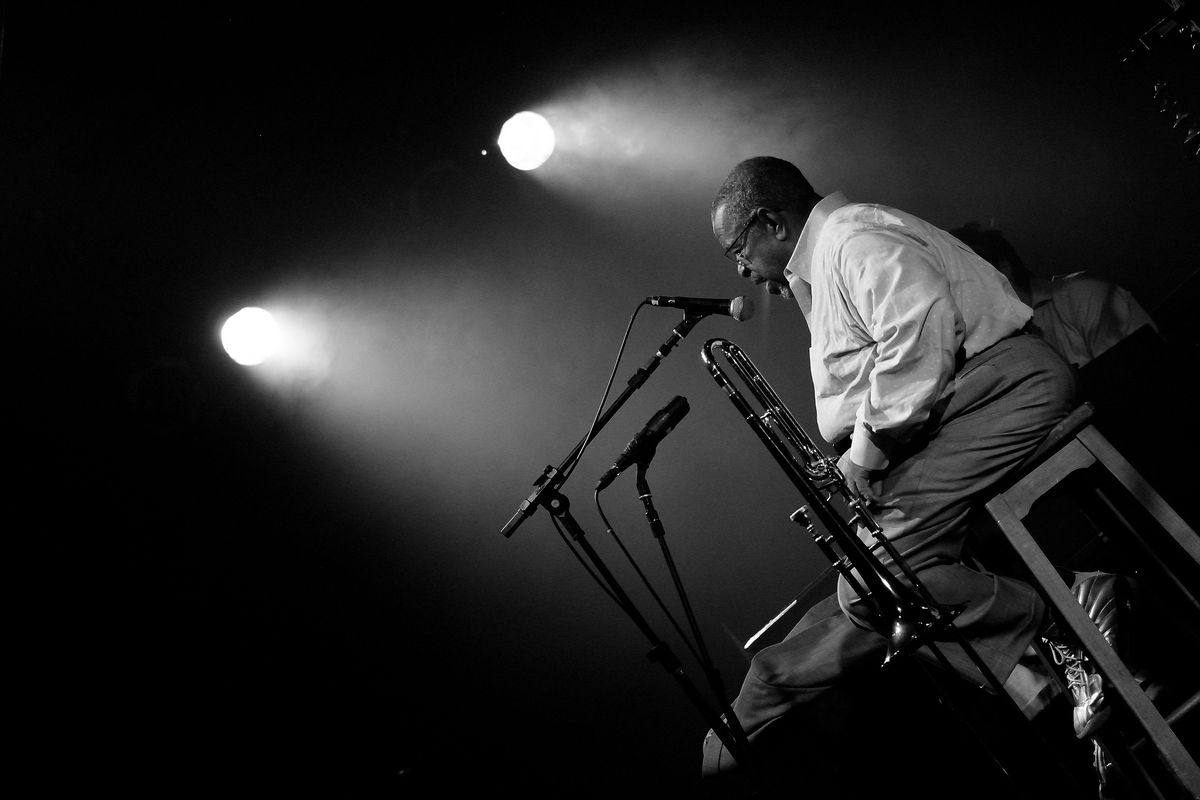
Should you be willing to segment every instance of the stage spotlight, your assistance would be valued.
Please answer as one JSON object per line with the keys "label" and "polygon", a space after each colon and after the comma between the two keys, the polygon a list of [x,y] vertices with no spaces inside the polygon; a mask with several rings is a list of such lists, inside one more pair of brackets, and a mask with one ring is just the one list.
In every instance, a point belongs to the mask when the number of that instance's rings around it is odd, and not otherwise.
{"label": "stage spotlight", "polygon": [[226,352],[237,363],[247,366],[260,365],[275,352],[279,343],[279,329],[273,317],[267,310],[256,307],[246,307],[235,313],[226,321],[221,330],[221,341]]}
{"label": "stage spotlight", "polygon": [[555,145],[555,133],[548,121],[539,114],[529,111],[524,111],[516,114],[506,121],[502,127],[497,142],[502,154],[511,166],[526,171],[535,169],[543,164],[553,152]]}

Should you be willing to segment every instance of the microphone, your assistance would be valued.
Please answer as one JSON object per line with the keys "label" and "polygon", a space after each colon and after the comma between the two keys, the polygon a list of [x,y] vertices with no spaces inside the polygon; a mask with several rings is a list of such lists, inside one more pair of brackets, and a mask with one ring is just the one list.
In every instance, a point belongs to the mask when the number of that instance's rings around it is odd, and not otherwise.
{"label": "microphone", "polygon": [[754,312],[754,304],[751,299],[741,296],[730,299],[715,299],[686,297],[654,296],[646,299],[649,305],[679,308],[690,314],[695,313],[704,315],[711,314],[720,314],[730,316],[736,321],[740,322],[750,318]]}
{"label": "microphone", "polygon": [[652,457],[658,444],[690,410],[686,397],[676,396],[670,403],[652,417],[643,429],[637,433],[598,482],[595,491],[600,491],[605,488],[630,465]]}

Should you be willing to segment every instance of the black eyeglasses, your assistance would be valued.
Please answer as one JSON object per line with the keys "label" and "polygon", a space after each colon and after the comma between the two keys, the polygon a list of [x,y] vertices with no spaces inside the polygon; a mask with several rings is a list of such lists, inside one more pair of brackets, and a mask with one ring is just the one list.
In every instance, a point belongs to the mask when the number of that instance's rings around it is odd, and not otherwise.
{"label": "black eyeglasses", "polygon": [[752,227],[758,220],[759,210],[755,209],[734,238],[724,252],[724,256],[730,259],[736,264],[740,264],[740,254],[745,246],[745,241]]}

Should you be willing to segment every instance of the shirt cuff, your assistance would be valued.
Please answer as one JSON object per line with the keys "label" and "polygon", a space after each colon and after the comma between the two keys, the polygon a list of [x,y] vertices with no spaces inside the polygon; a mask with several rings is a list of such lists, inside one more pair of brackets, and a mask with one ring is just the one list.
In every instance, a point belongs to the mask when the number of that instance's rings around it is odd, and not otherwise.
{"label": "shirt cuff", "polygon": [[878,470],[886,468],[890,462],[890,456],[896,445],[895,441],[886,436],[869,430],[861,421],[857,421],[855,427],[849,451],[850,460],[860,466],[870,470]]}

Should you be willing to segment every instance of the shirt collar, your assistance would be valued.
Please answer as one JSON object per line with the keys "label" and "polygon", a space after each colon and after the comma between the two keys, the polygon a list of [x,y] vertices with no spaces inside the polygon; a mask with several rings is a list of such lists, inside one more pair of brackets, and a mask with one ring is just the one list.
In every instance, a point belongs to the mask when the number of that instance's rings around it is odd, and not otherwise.
{"label": "shirt collar", "polygon": [[792,255],[784,270],[784,275],[787,280],[791,292],[807,321],[811,313],[811,263],[813,254],[822,229],[829,216],[836,210],[849,202],[842,192],[835,191],[818,202],[810,212]]}
{"label": "shirt collar", "polygon": [[797,278],[811,284],[811,261],[819,235],[826,221],[833,212],[849,202],[842,192],[836,191],[822,198],[811,210],[792,255],[783,273],[790,284]]}

